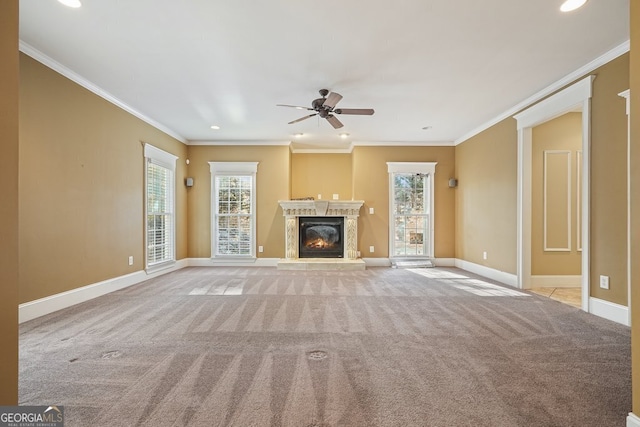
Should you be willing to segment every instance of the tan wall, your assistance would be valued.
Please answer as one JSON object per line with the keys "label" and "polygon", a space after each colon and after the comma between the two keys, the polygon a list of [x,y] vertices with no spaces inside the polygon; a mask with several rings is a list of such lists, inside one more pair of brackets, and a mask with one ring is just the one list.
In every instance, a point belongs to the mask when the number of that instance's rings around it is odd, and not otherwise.
{"label": "tan wall", "polygon": [[[580,212],[577,208],[577,192],[578,186],[577,171],[578,153],[582,148],[582,113],[568,113],[532,129],[532,204],[531,269],[532,275],[580,275],[582,253],[578,249],[578,216]],[[547,209],[547,244],[548,248],[569,247],[570,251],[544,251],[544,197],[545,177],[546,175]],[[568,154],[549,154],[545,173],[544,151],[569,151]],[[570,218],[570,239],[567,238]],[[568,180],[571,184],[570,194],[567,186]],[[566,157],[570,159],[569,167]],[[570,195],[570,203],[566,201]]]}
{"label": "tan wall", "polygon": [[[459,181],[456,193],[456,258],[516,275],[516,260],[517,238],[516,232],[517,210],[517,141],[516,120],[509,118],[484,131],[456,147],[456,174]],[[488,259],[483,260],[483,254],[486,250]]]}
{"label": "tan wall", "polygon": [[264,253],[257,253],[258,258],[281,258],[285,256],[284,237],[284,218],[277,200],[289,200],[290,168],[289,162],[290,156],[288,146],[189,146],[189,176],[194,177],[194,185],[189,191],[188,196],[189,258],[211,258],[211,186],[210,161],[223,162],[259,162],[256,181],[256,209],[257,213],[256,226],[256,246],[264,246]]}
{"label": "tan wall", "polygon": [[[150,143],[179,157],[176,173],[177,189],[177,259],[186,257],[186,191],[184,186],[186,146],[25,55],[20,55],[20,302],[26,302],[144,269],[144,236],[143,185],[144,179],[143,142]],[[129,255],[134,255],[134,266],[127,265]]]}
{"label": "tan wall", "polygon": [[[369,147],[359,146],[354,148],[352,155],[353,165],[353,199],[366,202],[360,212],[358,233],[359,249],[363,257],[374,258],[389,256],[389,176],[386,162],[437,162],[435,177],[435,257],[440,258],[450,258],[454,257],[455,224],[454,220],[455,208],[455,190],[448,187],[448,179],[454,177],[455,147]],[[369,207],[374,207],[374,215],[369,214]],[[369,253],[369,246],[374,246],[375,252]]]}
{"label": "tan wall", "polygon": [[1,298],[0,299],[0,335],[2,343],[0,347],[0,405],[18,405],[18,276],[19,252],[18,217],[19,207],[18,184],[19,123],[18,112],[19,95],[18,28],[18,0],[5,0],[0,3],[0,184],[1,199],[0,206],[0,279]]}
{"label": "tan wall", "polygon": [[[631,258],[636,261],[631,264],[632,293],[631,309],[632,317],[632,382],[633,412],[640,417],[640,265],[637,261],[640,257],[640,212],[640,158],[640,108],[631,107],[631,164],[634,165],[631,169],[631,207],[632,211],[631,222],[632,247]],[[630,74],[631,102],[634,106],[640,106],[640,2],[633,0],[630,4],[631,26],[631,51]]]}
{"label": "tan wall", "polygon": [[352,154],[343,154],[297,153],[291,155],[291,198],[316,197],[321,193],[323,199],[328,200],[332,199],[333,194],[338,194],[340,200],[352,200]]}
{"label": "tan wall", "polygon": [[[628,289],[627,280],[627,142],[627,119],[624,99],[617,94],[629,88],[629,55],[625,54],[595,71],[596,78],[593,84],[591,139],[591,255],[590,296],[627,306]],[[599,287],[599,275],[610,276],[610,289],[606,290]]]}

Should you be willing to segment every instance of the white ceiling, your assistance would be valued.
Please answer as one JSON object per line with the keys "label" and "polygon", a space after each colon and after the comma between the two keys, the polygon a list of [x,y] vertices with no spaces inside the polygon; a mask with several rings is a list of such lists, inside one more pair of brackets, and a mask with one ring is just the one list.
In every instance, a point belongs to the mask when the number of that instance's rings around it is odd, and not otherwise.
{"label": "white ceiling", "polygon": [[[20,37],[25,51],[38,51],[185,141],[237,142],[246,141],[290,142],[296,132],[305,133],[298,141],[305,146],[328,147],[351,143],[411,143],[456,141],[532,95],[629,40],[629,0],[590,0],[582,9],[566,14],[559,12],[560,0],[322,0],[232,0],[84,0],[81,9],[70,9],[53,0],[20,0]],[[309,105],[323,87],[343,95],[339,108],[375,108],[374,116],[339,116],[345,127],[336,131],[329,123],[316,117],[291,125],[286,123],[310,112],[275,106],[279,104]],[[346,142],[339,139],[338,132],[350,133]],[[215,123],[221,130],[209,128]]]}

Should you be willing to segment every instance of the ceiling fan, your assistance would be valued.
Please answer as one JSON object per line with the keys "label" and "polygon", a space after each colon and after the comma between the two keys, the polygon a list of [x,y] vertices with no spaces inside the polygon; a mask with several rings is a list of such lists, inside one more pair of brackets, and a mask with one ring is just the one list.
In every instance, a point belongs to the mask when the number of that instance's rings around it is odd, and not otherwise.
{"label": "ceiling fan", "polygon": [[287,124],[293,124],[307,119],[316,115],[322,118],[324,118],[336,129],[343,127],[343,125],[340,121],[334,114],[361,115],[374,115],[374,109],[357,109],[335,108],[336,104],[344,97],[336,92],[330,92],[326,89],[319,90],[321,98],[314,99],[311,104],[312,108],[283,104],[277,104],[277,106],[289,107],[312,111],[316,111],[313,113],[290,122]]}

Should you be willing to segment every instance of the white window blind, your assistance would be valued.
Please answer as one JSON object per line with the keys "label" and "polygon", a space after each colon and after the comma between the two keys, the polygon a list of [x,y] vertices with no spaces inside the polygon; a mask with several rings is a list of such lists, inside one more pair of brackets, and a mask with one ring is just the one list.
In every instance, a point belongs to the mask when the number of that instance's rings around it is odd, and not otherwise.
{"label": "white window blind", "polygon": [[148,268],[175,261],[175,176],[175,162],[178,158],[146,143],[145,147],[146,181],[146,263]]}

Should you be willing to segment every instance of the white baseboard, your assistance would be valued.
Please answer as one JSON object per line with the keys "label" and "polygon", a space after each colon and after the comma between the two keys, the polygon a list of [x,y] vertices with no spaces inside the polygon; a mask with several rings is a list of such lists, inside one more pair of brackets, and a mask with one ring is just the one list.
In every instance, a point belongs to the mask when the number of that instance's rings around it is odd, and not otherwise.
{"label": "white baseboard", "polygon": [[553,287],[557,288],[570,287],[582,287],[582,276],[578,275],[532,275],[530,283],[532,287]]}
{"label": "white baseboard", "polygon": [[277,258],[256,258],[248,260],[230,260],[207,258],[188,258],[188,266],[193,267],[277,267],[279,259]]}
{"label": "white baseboard", "polygon": [[589,313],[593,314],[618,323],[628,326],[630,326],[629,317],[629,312],[628,307],[600,299],[591,297],[589,299]]}
{"label": "white baseboard", "polygon": [[436,267],[455,267],[456,265],[455,266],[456,259],[452,258],[435,258],[431,260],[433,261],[433,262]]}
{"label": "white baseboard", "polygon": [[455,259],[455,266],[462,269],[482,276],[513,287],[518,287],[517,282],[517,275],[498,270],[459,259]]}
{"label": "white baseboard", "polygon": [[640,417],[637,416],[633,413],[629,413],[629,415],[627,419],[627,423],[626,426],[629,427],[640,427]]}
{"label": "white baseboard", "polygon": [[391,265],[391,261],[387,258],[362,258],[362,259],[365,263],[366,267],[390,267]]}
{"label": "white baseboard", "polygon": [[183,259],[178,261],[169,268],[164,269],[151,273],[147,273],[143,270],[103,281],[49,296],[36,300],[25,303],[19,305],[19,324],[77,304],[82,303],[103,295],[140,283],[149,279],[181,269],[188,266],[188,261]]}

